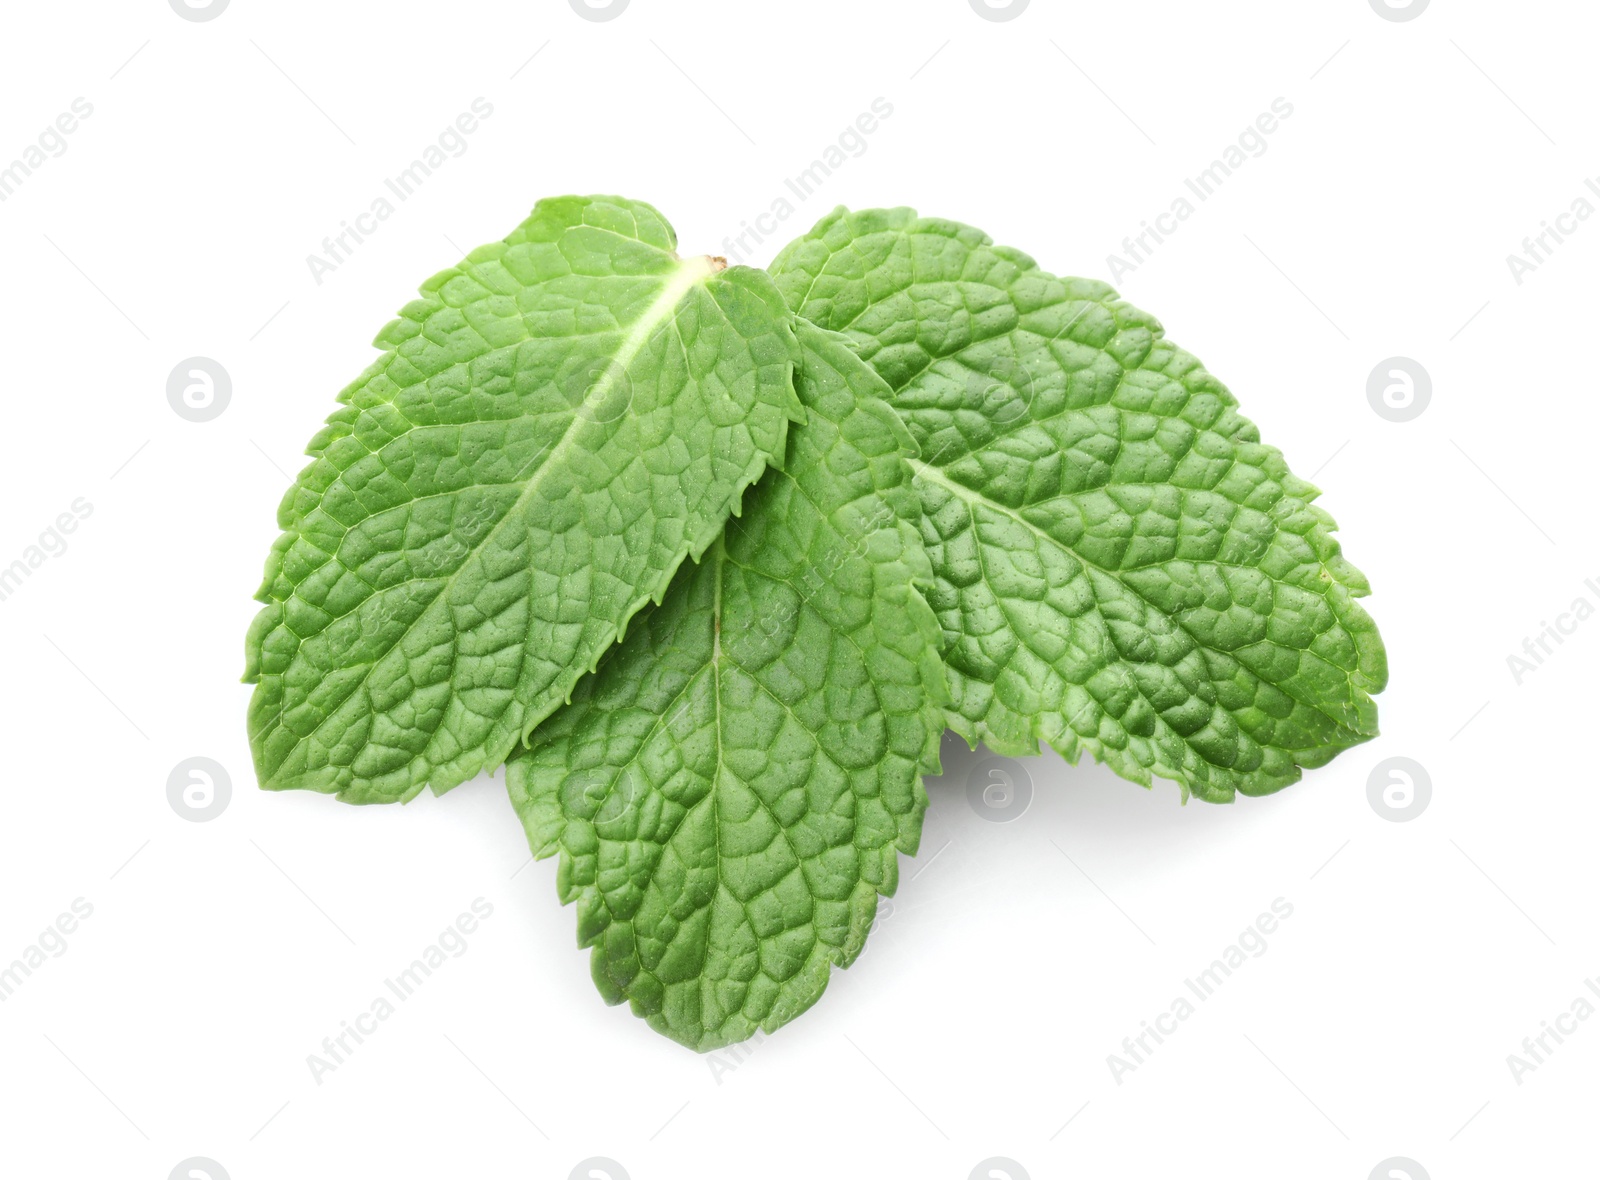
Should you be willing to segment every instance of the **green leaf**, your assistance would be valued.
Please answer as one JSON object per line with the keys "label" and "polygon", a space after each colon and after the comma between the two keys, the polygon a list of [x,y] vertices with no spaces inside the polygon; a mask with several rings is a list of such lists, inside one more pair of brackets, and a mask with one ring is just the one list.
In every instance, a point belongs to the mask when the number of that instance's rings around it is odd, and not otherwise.
{"label": "green leaf", "polygon": [[923,456],[916,464],[937,585],[930,597],[943,626],[953,696],[952,729],[1003,754],[1032,753],[1041,737],[1071,762],[1085,749],[1125,777],[1147,786],[1157,774],[1212,802],[1277,790],[1377,732],[1374,693],[1386,683],[1386,657],[1374,623],[1354,599],[1369,593],[1365,577],[1340,555],[1331,516],[1313,503],[1317,490],[1291,473],[1279,452],[1263,444],[1227,389],[1192,356],[1166,341],[1161,325],[1099,281],[1056,277],[974,228],[901,210],[839,211],[785,249],[771,269],[790,306],[813,323],[842,331],[884,379]]}
{"label": "green leaf", "polygon": [[937,620],[913,584],[932,576],[915,524],[921,513],[904,455],[912,450],[905,428],[881,398],[888,390],[839,338],[801,322],[802,364],[797,385],[810,420],[791,432],[785,469],[770,471],[700,564],[683,568],[660,606],[651,610],[508,766],[507,782],[536,856],[559,852],[561,900],[578,903],[579,945],[593,947],[592,973],[607,1002],[626,1000],[659,1031],[702,1052],[779,1027],[816,1002],[834,965],[847,966],[861,950],[880,897],[897,886],[897,853],[914,854],[927,801],[919,775],[936,771],[945,697]]}
{"label": "green leaf", "polygon": [[266,788],[310,788],[353,802],[405,801],[429,783],[440,792],[500,763],[531,728],[559,706],[645,603],[660,596],[685,556],[697,555],[718,536],[745,488],[782,455],[789,421],[803,418],[791,378],[798,353],[787,313],[766,274],[704,258],[679,259],[672,228],[647,204],[608,197],[543,200],[516,231],[433,278],[374,342],[386,352],[339,396],[343,404],[307,449],[313,459],[284,498],[259,600],[266,603],[248,634],[246,681],[257,683],[248,722],[259,780]]}

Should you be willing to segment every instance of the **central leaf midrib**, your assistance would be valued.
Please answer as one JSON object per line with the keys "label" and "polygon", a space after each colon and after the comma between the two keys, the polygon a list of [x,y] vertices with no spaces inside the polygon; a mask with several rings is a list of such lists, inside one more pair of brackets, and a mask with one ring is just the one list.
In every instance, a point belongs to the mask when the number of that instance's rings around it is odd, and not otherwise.
{"label": "central leaf midrib", "polygon": [[[748,906],[733,893],[724,876],[720,816],[721,775],[727,770],[723,746],[722,650],[721,645],[723,579],[730,560],[727,556],[724,533],[707,553],[706,560],[712,563],[713,601],[712,607],[713,647],[710,665],[712,676],[713,720],[716,737],[715,760],[707,799],[711,812],[711,840],[715,852],[718,889],[726,892],[751,926]],[[806,872],[807,860],[795,846],[788,828],[759,793],[746,783],[758,805],[768,816],[790,852],[795,868],[806,881],[807,891],[811,892],[811,883]],[[777,696],[748,669],[734,662],[734,666],[748,677],[760,692],[775,703],[814,740],[819,755],[843,770],[827,750],[816,733],[796,716],[789,704]],[[716,984],[703,978],[711,949],[710,926],[708,922],[706,935],[701,939],[698,976],[702,988]],[[668,844],[688,818],[686,814],[667,840]],[[641,756],[645,747],[642,743],[634,757]],[[715,904],[714,897],[707,907]]]}
{"label": "central leaf midrib", "polygon": [[[1211,646],[1196,635],[1177,613],[1165,611],[1117,573],[1093,562],[1015,510],[957,481],[917,458],[907,458],[915,473],[946,489],[969,504],[985,506],[1011,519],[1071,556],[1086,568],[1097,572],[1119,585],[1148,606],[1174,621],[1200,650],[1216,652],[1238,661],[1237,655]],[[1297,696],[1282,684],[1275,684],[1278,689],[1300,704],[1326,718],[1340,729],[1353,734],[1360,733],[1339,718],[1331,715],[1314,703]],[[1210,764],[1216,765],[1179,733],[1179,740]],[[1273,746],[1252,734],[1252,738],[1268,748],[1286,748]],[[1259,674],[1247,668],[1259,681]],[[982,547],[981,538],[974,539]],[[1119,660],[1127,659],[1118,653]]]}
{"label": "central leaf midrib", "polygon": [[[723,873],[723,856],[720,821],[721,778],[727,769],[723,747],[722,650],[721,646],[723,581],[728,562],[724,533],[715,542],[713,580],[713,652],[712,657],[714,716],[716,739],[716,761],[709,794],[711,802],[711,830],[716,859],[716,873],[719,889],[726,890],[753,929],[748,908],[728,886]],[[702,990],[716,982],[704,980],[711,947],[711,924],[708,920],[700,951],[699,975]],[[804,861],[794,848],[787,831],[759,794],[752,789],[751,793],[773,821],[789,847],[798,867],[803,868]]]}
{"label": "central leaf midrib", "polygon": [[[381,661],[415,629],[441,597],[445,596],[474,557],[484,551],[506,523],[516,516],[540,486],[544,476],[572,444],[585,418],[584,410],[593,404],[599,404],[615,382],[615,374],[623,374],[660,325],[671,319],[678,304],[693,287],[716,273],[710,257],[700,256],[681,261],[659,294],[623,337],[604,374],[587,393],[583,403],[573,409],[572,417],[560,438],[534,458],[544,460],[503,516],[491,527],[478,545],[471,547],[455,570],[442,580],[413,622],[401,630],[392,643],[374,656],[360,676],[316,728],[296,742],[297,748],[320,733],[334,720],[339,708],[364,686]],[[430,732],[427,744],[431,745],[437,730]],[[283,724],[282,707],[280,702],[279,725]]]}

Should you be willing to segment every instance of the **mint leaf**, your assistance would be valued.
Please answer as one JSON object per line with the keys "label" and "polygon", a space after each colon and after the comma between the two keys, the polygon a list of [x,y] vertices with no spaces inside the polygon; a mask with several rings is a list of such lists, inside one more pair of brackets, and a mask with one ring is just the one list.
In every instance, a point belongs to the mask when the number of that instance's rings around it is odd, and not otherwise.
{"label": "mint leaf", "polygon": [[1040,737],[1072,762],[1085,749],[1125,777],[1147,786],[1157,774],[1212,802],[1277,790],[1378,731],[1373,694],[1386,683],[1386,659],[1376,627],[1355,599],[1369,592],[1365,577],[1340,555],[1332,519],[1238,410],[1233,395],[1192,356],[1167,341],[1158,320],[1126,304],[1103,282],[1048,275],[1021,251],[995,246],[980,230],[901,209],[851,213],[841,208],[784,251],[770,268],[793,310],[823,327],[841,330],[886,381],[923,457],[915,463],[937,584],[930,597],[943,626],[953,696],[951,727],[1005,755],[1035,752]]}
{"label": "mint leaf", "polygon": [[704,258],[679,259],[672,230],[653,207],[612,197],[543,200],[516,231],[433,278],[374,342],[386,352],[339,396],[343,405],[309,446],[312,461],[286,495],[259,599],[266,603],[248,634],[246,681],[256,682],[248,722],[259,779],[265,788],[310,788],[354,802],[404,801],[429,784],[438,792],[499,764],[616,640],[635,611],[663,592],[682,560],[715,540],[746,487],[783,454],[788,423],[803,416],[791,382],[798,351],[783,304],[765,273]]}
{"label": "mint leaf", "polygon": [[882,398],[888,390],[839,338],[801,322],[802,364],[796,384],[810,420],[791,432],[785,469],[770,471],[699,564],[682,569],[659,607],[652,609],[508,765],[508,787],[537,857],[560,852],[559,888],[563,902],[577,902],[580,946],[593,946],[592,975],[608,1003],[626,1001],[658,1031],[702,1052],[777,1028],[816,1002],[834,965],[848,966],[861,950],[879,899],[897,886],[897,854],[915,852],[926,800],[919,775],[936,771],[945,700],[937,621],[913,584],[932,575],[914,522],[921,515],[906,461],[911,439]]}

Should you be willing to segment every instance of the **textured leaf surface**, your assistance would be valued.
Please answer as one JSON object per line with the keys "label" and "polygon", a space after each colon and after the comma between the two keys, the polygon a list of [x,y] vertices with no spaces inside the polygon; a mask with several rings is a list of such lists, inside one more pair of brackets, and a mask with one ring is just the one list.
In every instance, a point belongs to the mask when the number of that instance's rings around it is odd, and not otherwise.
{"label": "textured leaf surface", "polygon": [[627,1001],[659,1031],[693,1048],[708,1050],[784,1024],[819,998],[833,965],[847,966],[861,949],[879,900],[897,885],[897,852],[915,853],[926,799],[919,774],[935,772],[945,697],[937,621],[913,584],[932,575],[914,522],[921,514],[904,454],[911,448],[903,426],[883,401],[884,385],[837,337],[801,323],[802,364],[798,386],[810,420],[791,432],[786,469],[770,471],[700,564],[683,568],[660,606],[651,610],[508,766],[508,784],[536,856],[560,852],[559,887],[563,902],[577,902],[580,945],[593,947],[592,973],[607,1002]]}
{"label": "textured leaf surface", "polygon": [[404,800],[428,784],[441,791],[501,762],[528,730],[561,704],[643,604],[662,593],[681,562],[717,538],[745,488],[783,454],[788,422],[801,416],[791,377],[798,352],[786,310],[763,272],[676,257],[674,232],[650,206],[614,197],[544,200],[515,232],[433,278],[374,342],[385,354],[339,396],[343,404],[307,449],[313,459],[280,505],[281,536],[268,558],[260,611],[247,640],[247,681],[257,682],[248,717],[258,775],[265,788],[315,788],[354,802]]}
{"label": "textured leaf surface", "polygon": [[1084,749],[1136,783],[1167,777],[1209,801],[1274,791],[1378,731],[1372,694],[1386,682],[1385,655],[1375,625],[1354,599],[1369,592],[1364,576],[1341,556],[1331,517],[1312,502],[1318,491],[1292,474],[1279,452],[1263,444],[1227,389],[1189,354],[1166,341],[1160,324],[1098,281],[1050,276],[1020,251],[996,246],[979,230],[900,209],[850,213],[840,209],[786,249],[771,268],[792,309],[821,326],[842,331],[884,379],[923,456],[916,464],[937,585],[930,597],[943,625],[953,695],[952,728],[1003,753],[1032,753],[1041,737],[1071,761]]}

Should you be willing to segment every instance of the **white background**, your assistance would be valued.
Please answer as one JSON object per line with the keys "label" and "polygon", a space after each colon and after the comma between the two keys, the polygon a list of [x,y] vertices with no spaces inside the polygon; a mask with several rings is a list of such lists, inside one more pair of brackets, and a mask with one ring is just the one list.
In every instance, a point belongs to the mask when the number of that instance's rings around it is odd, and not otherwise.
{"label": "white background", "polygon": [[[10,564],[80,496],[94,511],[0,608],[6,794],[0,841],[0,966],[21,954],[78,897],[94,912],[0,1008],[0,1174],[163,1179],[186,1156],[213,1158],[234,1178],[565,1176],[585,1157],[611,1158],[634,1180],[835,1175],[965,1179],[981,1159],[1007,1157],[1027,1176],[1366,1178],[1388,1156],[1414,1159],[1435,1179],[1563,1174],[1592,1157],[1600,1020],[1590,1020],[1518,1084],[1506,1060],[1600,975],[1594,917],[1596,621],[1588,621],[1518,686],[1506,659],[1600,576],[1595,536],[1597,217],[1517,284],[1505,260],[1599,176],[1591,6],[1439,0],[1412,22],[1382,20],[1365,1],[1107,4],[1037,0],[1014,21],[981,20],[965,0],[783,4],[637,1],[611,22],[581,20],[564,0],[350,3],[237,0],[215,21],[180,20],[164,0],[7,6],[0,97],[0,166],[82,96],[94,112],[0,207],[0,327],[5,363],[0,565]],[[879,96],[894,113],[750,260],[760,264],[834,205],[902,205],[976,224],[1056,271],[1110,278],[1109,257],[1281,95],[1294,115],[1119,288],[1208,363],[1337,518],[1391,652],[1381,737],[1274,797],[1212,807],[1048,756],[1032,762],[1033,804],[1019,820],[987,823],[966,800],[964,752],[936,782],[922,850],[860,961],[802,1018],[742,1058],[695,1056],[597,999],[548,861],[534,866],[499,782],[482,780],[400,809],[256,791],[245,740],[242,644],[280,496],[337,392],[373,355],[368,342],[424,277],[513,228],[541,195],[613,191],[655,202],[690,252],[717,252]],[[494,914],[423,988],[319,1086],[306,1061],[478,896]],[[320,286],[305,261],[480,95],[494,115]],[[1106,1062],[1280,896],[1295,912],[1218,992],[1120,1084]],[[232,776],[231,804],[212,822],[189,823],[168,806],[167,775],[191,756],[215,758]],[[234,382],[226,412],[197,425],[168,407],[167,374],[195,354],[217,359]],[[1368,774],[1389,756],[1415,758],[1432,777],[1432,803],[1412,822],[1388,822],[1368,803]],[[1431,373],[1433,401],[1413,422],[1387,422],[1367,402],[1368,373],[1399,354]]]}

